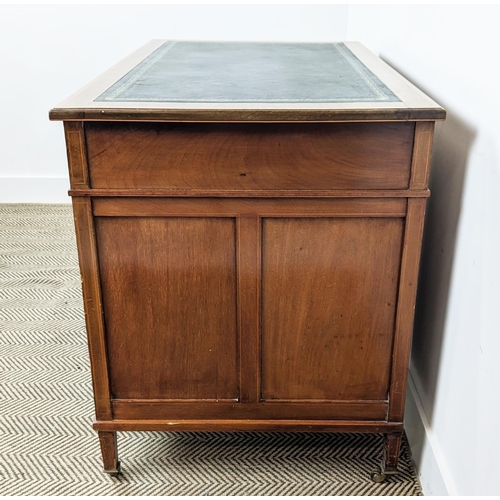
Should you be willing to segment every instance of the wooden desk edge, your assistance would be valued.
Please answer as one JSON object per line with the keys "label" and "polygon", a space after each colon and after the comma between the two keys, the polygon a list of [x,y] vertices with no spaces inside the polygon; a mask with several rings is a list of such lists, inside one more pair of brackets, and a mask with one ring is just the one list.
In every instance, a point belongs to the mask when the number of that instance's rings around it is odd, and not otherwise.
{"label": "wooden desk edge", "polygon": [[199,431],[218,432],[241,431],[264,431],[271,432],[281,431],[304,432],[342,432],[365,433],[383,433],[402,432],[404,423],[398,422],[370,421],[346,421],[324,420],[190,420],[184,419],[182,420],[121,420],[97,421],[93,424],[93,428],[98,431]]}
{"label": "wooden desk edge", "polygon": [[153,121],[160,122],[166,121],[175,122],[279,122],[298,122],[391,121],[443,121],[446,117],[446,111],[441,107],[435,108],[395,109],[388,108],[358,109],[218,109],[183,109],[153,108],[149,109],[127,108],[106,109],[102,108],[53,108],[49,113],[49,120],[54,121]]}
{"label": "wooden desk edge", "polygon": [[74,197],[163,197],[167,198],[171,197],[224,198],[284,198],[354,198],[426,198],[430,196],[429,189],[407,190],[326,190],[322,191],[318,190],[224,190],[174,189],[113,189],[72,189],[68,191],[68,195]]}

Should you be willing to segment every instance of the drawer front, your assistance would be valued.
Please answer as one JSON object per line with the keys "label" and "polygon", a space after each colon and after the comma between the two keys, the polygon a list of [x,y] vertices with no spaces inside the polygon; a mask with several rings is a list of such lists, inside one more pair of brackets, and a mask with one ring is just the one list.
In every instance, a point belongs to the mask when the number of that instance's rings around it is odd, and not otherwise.
{"label": "drawer front", "polygon": [[85,124],[87,148],[91,183],[92,188],[145,189],[258,190],[399,189],[408,189],[409,183],[415,123],[406,123],[250,124],[147,123],[90,123]]}

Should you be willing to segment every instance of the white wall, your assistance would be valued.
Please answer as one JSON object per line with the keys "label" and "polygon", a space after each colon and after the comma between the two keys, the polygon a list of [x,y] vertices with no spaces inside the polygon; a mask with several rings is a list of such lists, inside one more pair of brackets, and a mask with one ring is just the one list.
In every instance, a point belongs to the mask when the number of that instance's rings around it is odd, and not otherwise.
{"label": "white wall", "polygon": [[48,110],[139,47],[153,38],[215,40],[322,41],[345,40],[347,21],[347,6],[337,5],[112,5],[86,5],[12,6],[0,5],[0,43],[2,114],[0,122],[0,202],[69,202],[66,157],[61,122],[48,122]]}
{"label": "white wall", "polygon": [[426,494],[500,494],[498,478],[500,471],[500,266],[500,92],[499,87],[500,6],[353,6],[349,6],[347,38],[361,41],[447,109],[449,119],[437,128],[431,178],[431,197],[427,216],[417,308],[411,372],[414,387],[407,410],[407,428]]}

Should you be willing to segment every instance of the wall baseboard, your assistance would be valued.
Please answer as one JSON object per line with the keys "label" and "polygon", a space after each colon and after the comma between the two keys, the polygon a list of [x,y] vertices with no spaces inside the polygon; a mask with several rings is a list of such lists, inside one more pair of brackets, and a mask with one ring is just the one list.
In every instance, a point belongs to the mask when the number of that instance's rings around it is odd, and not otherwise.
{"label": "wall baseboard", "polygon": [[67,193],[69,189],[69,179],[66,177],[46,177],[42,178],[26,177],[0,177],[0,203],[44,203],[67,204],[71,203],[71,199]]}
{"label": "wall baseboard", "polygon": [[420,397],[421,389],[418,376],[414,370],[410,369],[405,414],[405,429],[424,495],[429,496],[442,496],[457,495],[452,481],[447,471],[448,469],[424,410]]}

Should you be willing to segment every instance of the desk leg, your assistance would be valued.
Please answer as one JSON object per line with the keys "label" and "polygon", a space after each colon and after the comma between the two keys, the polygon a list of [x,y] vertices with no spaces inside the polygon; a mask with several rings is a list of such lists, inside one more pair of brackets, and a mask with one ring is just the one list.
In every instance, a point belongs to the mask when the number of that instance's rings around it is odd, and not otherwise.
{"label": "desk leg", "polygon": [[397,472],[398,462],[400,453],[400,449],[402,437],[402,432],[397,433],[384,434],[384,451],[381,469],[371,472],[371,478],[374,482],[379,483],[384,481],[388,475],[396,474]]}
{"label": "desk leg", "polygon": [[400,453],[400,449],[402,437],[402,433],[396,433],[394,434],[388,434],[384,435],[384,454],[382,467],[385,474],[393,474],[397,472],[398,462]]}
{"label": "desk leg", "polygon": [[120,464],[118,460],[117,441],[117,436],[116,432],[99,431],[98,433],[100,442],[102,456],[104,467],[104,472],[113,476],[117,476],[120,472]]}

